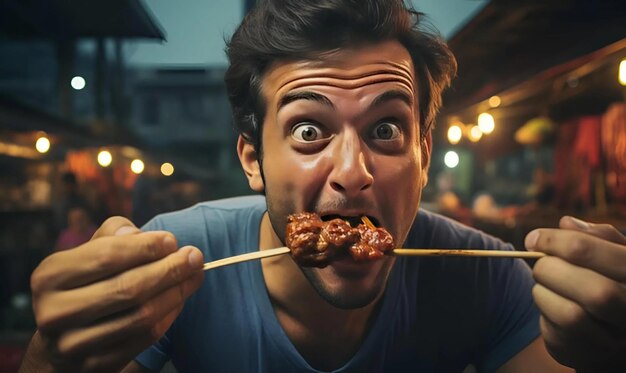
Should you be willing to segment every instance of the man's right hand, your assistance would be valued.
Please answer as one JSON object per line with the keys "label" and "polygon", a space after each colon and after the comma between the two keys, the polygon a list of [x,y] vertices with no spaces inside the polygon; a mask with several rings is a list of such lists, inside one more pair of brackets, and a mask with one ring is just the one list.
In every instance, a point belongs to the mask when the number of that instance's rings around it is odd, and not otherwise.
{"label": "man's right hand", "polygon": [[203,256],[197,248],[185,247],[178,250],[176,239],[171,233],[162,231],[142,232],[124,217],[113,217],[104,222],[89,242],[70,250],[58,252],[47,257],[34,271],[31,278],[33,305],[38,330],[30,344],[20,371],[118,371],[140,352],[159,339],[169,327],[180,312],[186,299],[201,286],[203,278]]}

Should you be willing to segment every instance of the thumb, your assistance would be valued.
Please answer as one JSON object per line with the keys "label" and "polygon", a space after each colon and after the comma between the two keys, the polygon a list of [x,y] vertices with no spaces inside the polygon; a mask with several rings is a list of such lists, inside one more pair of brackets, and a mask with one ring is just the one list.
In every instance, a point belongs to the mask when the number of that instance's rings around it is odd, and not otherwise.
{"label": "thumb", "polygon": [[569,216],[563,216],[559,222],[559,228],[574,230],[586,233],[611,242],[623,245],[626,245],[626,237],[612,225],[608,224],[596,224],[585,221]]}
{"label": "thumb", "polygon": [[140,231],[130,220],[120,216],[115,216],[107,219],[97,230],[94,235],[92,239],[108,236],[119,236],[123,235],[139,233]]}

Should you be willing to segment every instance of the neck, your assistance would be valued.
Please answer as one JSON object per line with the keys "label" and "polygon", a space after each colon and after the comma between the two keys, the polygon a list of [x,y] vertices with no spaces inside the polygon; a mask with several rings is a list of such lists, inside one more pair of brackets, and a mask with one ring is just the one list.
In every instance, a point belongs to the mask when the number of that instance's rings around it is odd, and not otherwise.
{"label": "neck", "polygon": [[[290,256],[284,255],[265,259],[262,264],[264,278],[277,318],[290,340],[309,364],[319,369],[330,370],[341,367],[356,353],[369,329],[376,306],[379,302],[380,296],[373,303],[361,308],[348,310],[336,308],[319,296]],[[267,212],[262,219],[260,232],[260,251],[284,245],[273,230]]]}

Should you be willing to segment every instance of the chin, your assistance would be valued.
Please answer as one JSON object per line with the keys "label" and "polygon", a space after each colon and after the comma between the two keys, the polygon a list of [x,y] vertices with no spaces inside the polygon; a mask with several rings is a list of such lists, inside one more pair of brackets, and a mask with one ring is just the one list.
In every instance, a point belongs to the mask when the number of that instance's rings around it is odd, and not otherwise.
{"label": "chin", "polygon": [[322,268],[300,267],[311,285],[323,299],[333,306],[342,309],[355,309],[364,307],[376,301],[384,290],[395,259],[391,257],[386,257],[372,262],[356,262],[349,257],[332,262],[329,266]]}

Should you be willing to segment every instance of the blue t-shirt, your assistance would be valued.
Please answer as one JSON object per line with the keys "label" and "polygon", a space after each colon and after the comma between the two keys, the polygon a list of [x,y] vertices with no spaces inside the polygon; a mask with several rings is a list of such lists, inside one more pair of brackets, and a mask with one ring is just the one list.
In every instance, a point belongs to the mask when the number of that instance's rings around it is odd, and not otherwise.
{"label": "blue t-shirt", "polygon": [[[529,267],[520,259],[437,257],[398,257],[392,272],[376,319],[358,351],[338,372],[460,372],[471,362],[479,371],[492,372],[539,336],[538,313],[531,296],[532,279]],[[252,261],[205,272],[204,284],[186,303],[182,312],[161,340],[138,356],[136,360],[145,367],[158,372],[169,358],[180,372],[319,372],[307,363],[288,338],[275,316],[265,285],[260,262]],[[257,250],[259,246],[259,226],[266,207],[265,199],[260,196],[227,199],[203,203],[188,209],[158,216],[146,225],[145,230],[168,230],[176,236],[180,246],[193,245],[201,249],[208,261]],[[425,248],[468,248],[512,250],[510,245],[439,215],[420,210],[404,247]]]}

